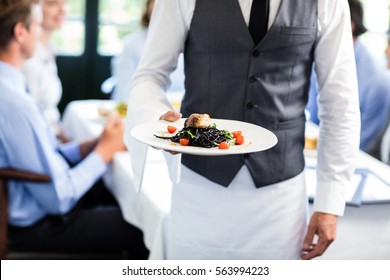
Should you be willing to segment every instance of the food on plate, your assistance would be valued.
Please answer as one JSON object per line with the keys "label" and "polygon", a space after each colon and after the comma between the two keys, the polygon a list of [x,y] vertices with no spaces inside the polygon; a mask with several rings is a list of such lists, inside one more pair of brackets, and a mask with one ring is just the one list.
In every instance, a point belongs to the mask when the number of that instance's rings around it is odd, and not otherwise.
{"label": "food on plate", "polygon": [[207,114],[199,114],[193,113],[195,114],[191,114],[186,120],[184,124],[184,127],[187,128],[193,127],[194,128],[207,128],[210,126],[211,120],[209,115]]}
{"label": "food on plate", "polygon": [[180,140],[179,138],[179,143],[183,146],[188,146],[190,141],[188,138],[181,138]]}
{"label": "food on plate", "polygon": [[[179,143],[183,146],[194,146],[206,148],[210,148],[217,147],[220,149],[228,149],[232,145],[240,145],[244,143],[244,138],[241,131],[235,131],[237,138],[233,134],[226,130],[217,129],[215,124],[211,124],[211,120],[209,114],[193,114],[187,118],[184,123],[184,128],[179,131],[173,136],[165,136],[153,135],[160,139],[166,139],[176,143]],[[169,133],[173,134],[176,130],[176,127],[168,125],[167,129]],[[174,127],[175,131],[172,131]]]}
{"label": "food on plate", "polygon": [[173,126],[169,125],[167,127],[168,132],[171,133],[171,134],[176,132],[177,128]]}
{"label": "food on plate", "polygon": [[235,144],[238,145],[242,145],[245,141],[244,136],[242,135],[238,135],[240,136],[235,137]]}
{"label": "food on plate", "polygon": [[109,110],[105,108],[101,108],[103,107],[99,108],[98,109],[98,114],[103,117],[107,117],[111,114],[111,110]]}
{"label": "food on plate", "polygon": [[102,117],[108,117],[112,114],[114,114],[118,113],[121,117],[125,117],[127,112],[127,104],[123,102],[118,102],[114,109],[111,107],[110,109],[102,107],[98,108],[98,114]]}
{"label": "food on plate", "polygon": [[230,147],[229,143],[225,141],[221,142],[218,146],[219,149],[229,149]]}
{"label": "food on plate", "polygon": [[119,102],[116,107],[116,111],[118,112],[120,116],[125,117],[127,113],[127,104],[123,102]]}

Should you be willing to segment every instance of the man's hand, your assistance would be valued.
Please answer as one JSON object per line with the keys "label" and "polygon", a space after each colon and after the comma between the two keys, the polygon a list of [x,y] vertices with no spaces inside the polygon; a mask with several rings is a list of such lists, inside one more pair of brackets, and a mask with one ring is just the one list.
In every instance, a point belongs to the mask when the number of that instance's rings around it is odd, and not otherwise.
{"label": "man's hand", "polygon": [[123,119],[118,116],[113,115],[109,118],[96,146],[95,151],[100,154],[105,162],[108,163],[111,161],[115,153],[121,151],[125,151],[126,149],[123,141],[124,127],[124,123]]}
{"label": "man's hand", "polygon": [[[305,238],[301,255],[302,260],[308,260],[321,255],[325,252],[329,245],[335,240],[336,236],[336,232],[337,216],[329,214],[314,212],[311,218]],[[318,240],[316,244],[314,244],[314,238],[316,234],[318,236]]]}

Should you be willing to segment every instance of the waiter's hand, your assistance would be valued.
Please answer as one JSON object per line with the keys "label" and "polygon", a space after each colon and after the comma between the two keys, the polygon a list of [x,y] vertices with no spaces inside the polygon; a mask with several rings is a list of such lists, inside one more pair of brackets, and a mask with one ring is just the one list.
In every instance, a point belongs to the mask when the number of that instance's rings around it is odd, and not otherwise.
{"label": "waiter's hand", "polygon": [[[160,116],[160,120],[163,120],[173,122],[179,120],[182,116],[182,114],[177,112],[171,111],[169,111],[164,114]],[[174,155],[179,153],[176,152],[170,151],[168,151],[170,150],[165,150],[165,151],[170,153]]]}
{"label": "waiter's hand", "polygon": [[[301,255],[301,259],[307,260],[311,259],[315,257],[320,256],[324,253],[330,244],[335,240],[336,236],[336,232],[337,216],[335,215],[317,212],[314,212],[311,218],[305,238],[303,248]],[[318,237],[318,241],[314,245],[314,238],[316,234]]]}
{"label": "waiter's hand", "polygon": [[171,111],[169,111],[164,114],[160,116],[160,120],[163,120],[173,122],[179,120],[182,116],[182,114],[177,112]]}

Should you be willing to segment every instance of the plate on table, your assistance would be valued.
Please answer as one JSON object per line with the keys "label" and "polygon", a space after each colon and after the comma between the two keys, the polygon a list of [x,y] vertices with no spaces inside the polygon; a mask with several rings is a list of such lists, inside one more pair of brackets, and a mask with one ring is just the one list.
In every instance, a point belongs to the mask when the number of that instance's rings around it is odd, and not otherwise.
{"label": "plate on table", "polygon": [[126,117],[127,109],[127,104],[123,102],[112,102],[108,104],[104,104],[103,106],[99,106],[96,111],[92,114],[91,115],[90,119],[96,122],[105,125],[110,116],[116,114],[121,117],[124,118]]}
{"label": "plate on table", "polygon": [[[233,145],[228,149],[224,150],[217,147],[211,148],[207,148],[191,146],[183,146],[177,143],[167,139],[160,139],[154,136],[155,135],[166,137],[171,137],[184,127],[185,117],[175,122],[171,122],[160,120],[138,125],[131,130],[131,135],[137,140],[143,143],[156,148],[182,153],[195,155],[208,156],[216,156],[251,153],[263,151],[272,148],[277,142],[277,138],[274,133],[260,126],[249,123],[234,120],[216,119],[211,119],[211,124],[215,123],[217,128],[220,130],[226,130],[230,132],[237,131],[241,131],[246,141],[241,145]],[[168,133],[167,128],[168,125],[177,127],[177,131],[172,134]]]}

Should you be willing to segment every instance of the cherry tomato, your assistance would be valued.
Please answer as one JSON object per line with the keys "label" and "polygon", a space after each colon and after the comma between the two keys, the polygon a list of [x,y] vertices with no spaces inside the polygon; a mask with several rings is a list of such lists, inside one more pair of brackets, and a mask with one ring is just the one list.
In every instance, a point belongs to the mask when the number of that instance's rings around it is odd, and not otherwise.
{"label": "cherry tomato", "polygon": [[236,145],[240,145],[244,143],[245,139],[244,140],[244,136],[241,135],[241,136],[236,137],[235,142]]}
{"label": "cherry tomato", "polygon": [[220,149],[229,149],[230,147],[230,145],[225,141],[223,142],[221,142],[218,147]]}
{"label": "cherry tomato", "polygon": [[172,133],[176,132],[177,128],[173,126],[168,125],[167,128],[168,132],[172,134]]}
{"label": "cherry tomato", "polygon": [[189,145],[190,140],[186,138],[181,138],[179,141],[182,146],[186,146]]}
{"label": "cherry tomato", "polygon": [[236,138],[242,135],[242,131],[233,131],[232,133],[234,137],[235,138]]}

